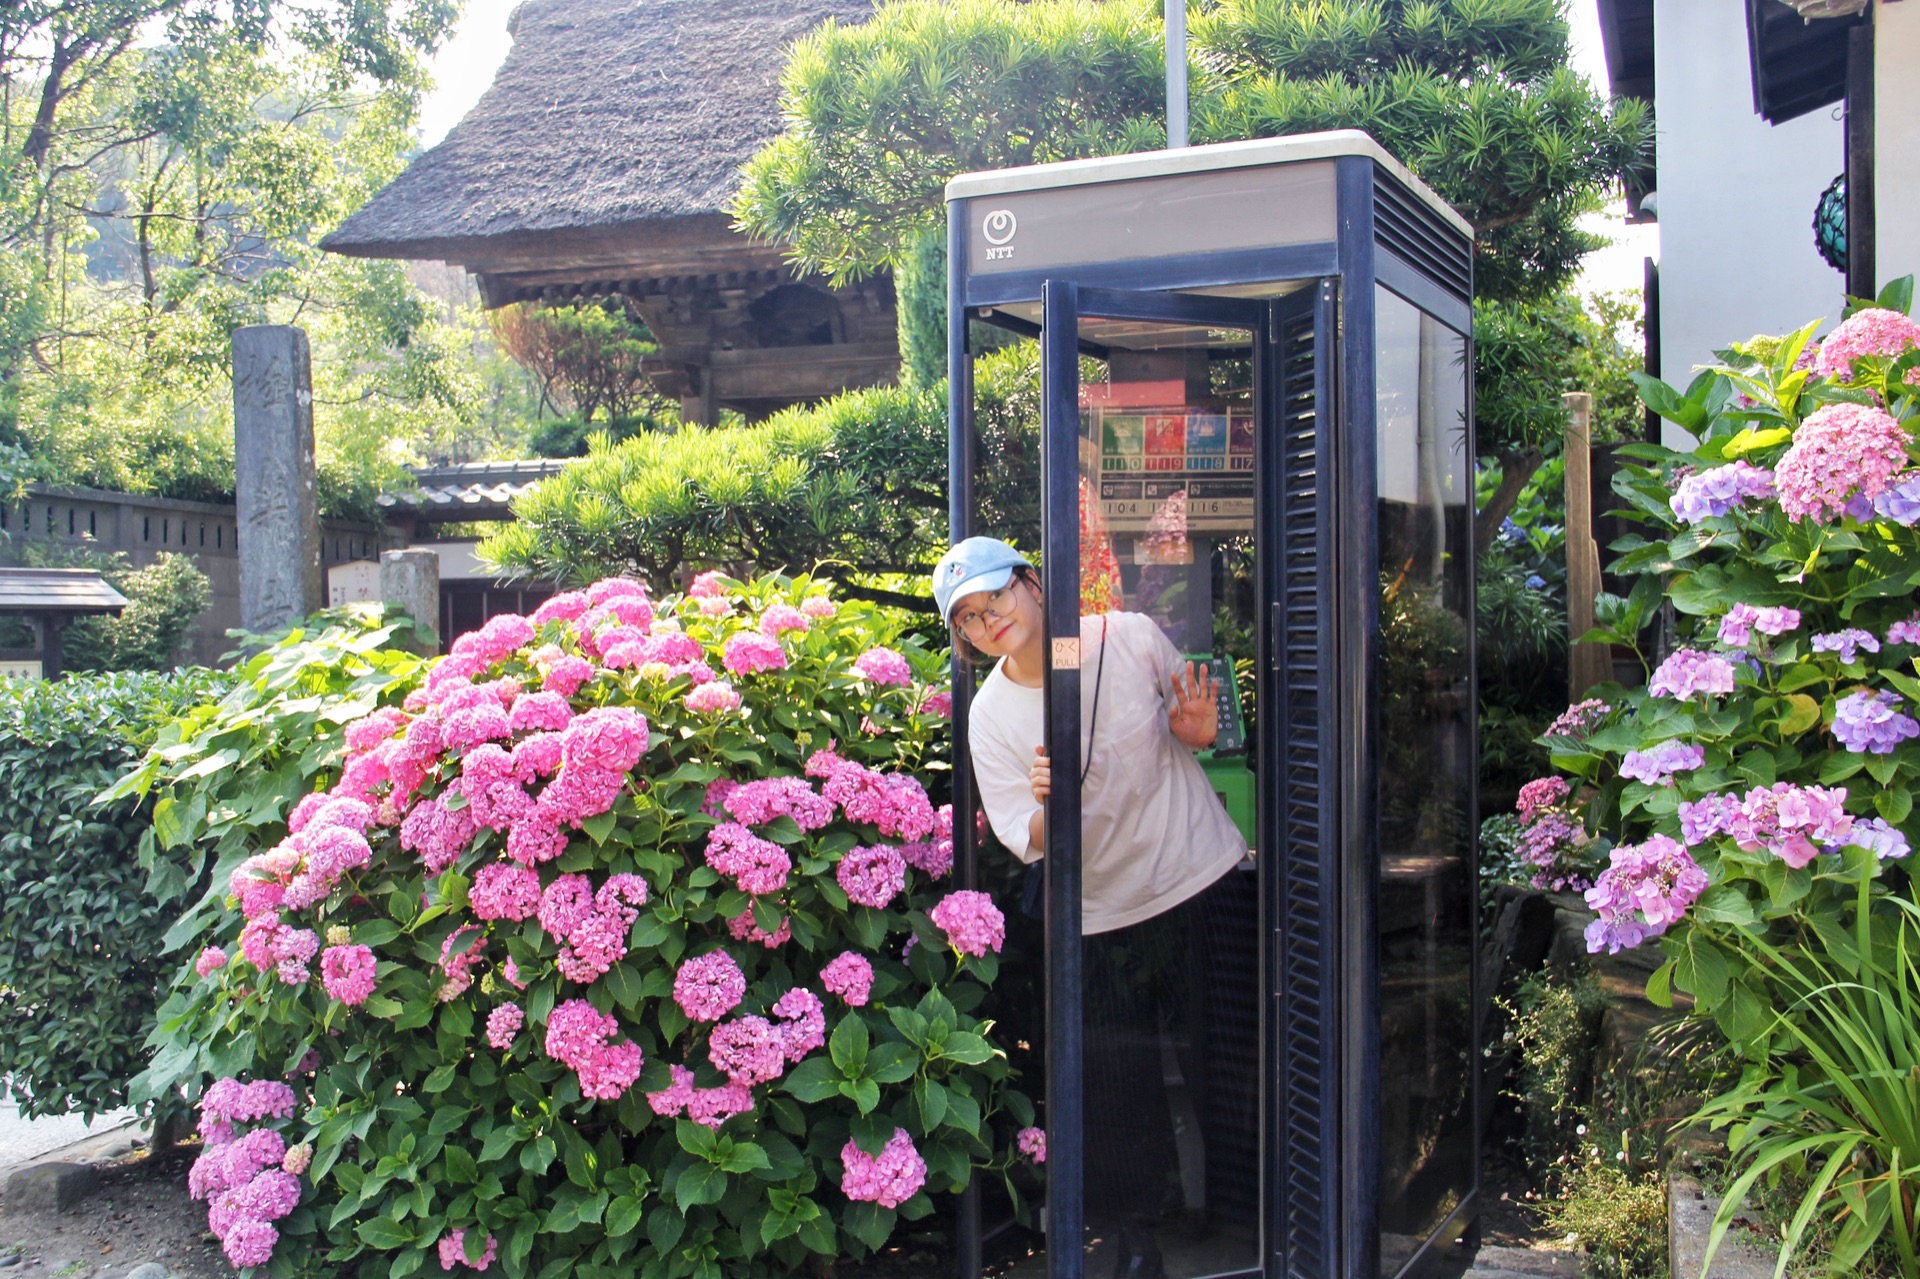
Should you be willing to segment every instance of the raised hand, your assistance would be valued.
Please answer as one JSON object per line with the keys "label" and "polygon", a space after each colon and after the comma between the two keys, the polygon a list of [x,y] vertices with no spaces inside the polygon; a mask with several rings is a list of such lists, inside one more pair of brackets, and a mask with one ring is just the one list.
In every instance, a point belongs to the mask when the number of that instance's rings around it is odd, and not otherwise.
{"label": "raised hand", "polygon": [[1173,682],[1173,704],[1169,710],[1169,728],[1176,739],[1191,749],[1203,749],[1215,741],[1218,731],[1218,683],[1212,676],[1211,667],[1188,661],[1184,671],[1176,673]]}

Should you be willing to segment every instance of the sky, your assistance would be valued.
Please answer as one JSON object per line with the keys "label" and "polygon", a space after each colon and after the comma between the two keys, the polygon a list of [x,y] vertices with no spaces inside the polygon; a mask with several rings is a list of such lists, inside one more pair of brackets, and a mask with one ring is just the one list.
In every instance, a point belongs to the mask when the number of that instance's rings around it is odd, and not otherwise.
{"label": "sky", "polygon": [[[422,146],[433,146],[477,102],[512,44],[506,27],[518,0],[468,0],[454,36],[434,60],[432,68],[437,87],[423,102],[421,121]],[[1609,215],[1596,215],[1585,225],[1616,240],[1614,244],[1593,254],[1585,261],[1578,286],[1584,292],[1638,291],[1642,286],[1644,257],[1658,256],[1657,226],[1625,226],[1617,208]],[[1569,0],[1574,66],[1599,86],[1607,84],[1604,57],[1599,31],[1597,0]]]}

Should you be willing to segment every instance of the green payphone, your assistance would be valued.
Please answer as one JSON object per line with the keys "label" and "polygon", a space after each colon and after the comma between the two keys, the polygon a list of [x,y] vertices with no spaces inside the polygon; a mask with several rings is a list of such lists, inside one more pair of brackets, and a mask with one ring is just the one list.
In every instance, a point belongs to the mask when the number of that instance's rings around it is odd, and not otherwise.
{"label": "green payphone", "polygon": [[1219,706],[1219,732],[1213,747],[1198,754],[1203,771],[1251,849],[1255,848],[1256,802],[1255,780],[1247,750],[1241,698],[1233,660],[1225,655],[1187,654],[1188,660],[1208,667],[1216,683]]}

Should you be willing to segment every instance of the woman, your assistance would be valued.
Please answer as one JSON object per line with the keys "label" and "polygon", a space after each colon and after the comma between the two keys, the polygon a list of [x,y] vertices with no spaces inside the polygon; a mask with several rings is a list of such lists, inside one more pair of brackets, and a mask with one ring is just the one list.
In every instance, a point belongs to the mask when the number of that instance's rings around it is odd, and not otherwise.
{"label": "woman", "polygon": [[[1087,1077],[1087,1203],[1090,1227],[1121,1226],[1114,1273],[1146,1279],[1162,1272],[1157,1223],[1184,1208],[1192,1220],[1211,1199],[1218,1215],[1221,1183],[1258,1178],[1231,1131],[1253,1132],[1253,1080],[1206,1078],[1209,1061],[1247,1055],[1220,1051],[1221,1019],[1212,1012],[1223,1000],[1254,1001],[1221,976],[1240,952],[1255,953],[1249,877],[1231,873],[1246,858],[1247,846],[1192,753],[1213,743],[1218,727],[1217,687],[1209,672],[1185,661],[1150,617],[1118,611],[1082,619],[1082,916]],[[963,659],[995,663],[970,704],[969,749],[979,794],[995,836],[1020,860],[1032,864],[1044,855],[1045,802],[1053,781],[1043,744],[1045,644],[1041,583],[1030,562],[1007,543],[977,536],[955,545],[935,568],[933,591]],[[1182,1153],[1174,1125],[1204,1110],[1205,1157],[1190,1137]],[[1209,1240],[1194,1259],[1200,1274],[1217,1268],[1221,1240]]]}

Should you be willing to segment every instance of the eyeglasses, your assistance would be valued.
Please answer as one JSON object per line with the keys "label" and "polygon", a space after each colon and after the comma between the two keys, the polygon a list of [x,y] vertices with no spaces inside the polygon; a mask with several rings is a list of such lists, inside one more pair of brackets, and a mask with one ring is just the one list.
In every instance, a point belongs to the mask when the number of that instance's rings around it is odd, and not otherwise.
{"label": "eyeglasses", "polygon": [[964,635],[973,635],[986,625],[989,618],[1004,618],[1012,614],[1017,604],[1016,583],[1011,581],[1008,585],[989,593],[984,609],[969,610],[955,618],[956,628]]}

